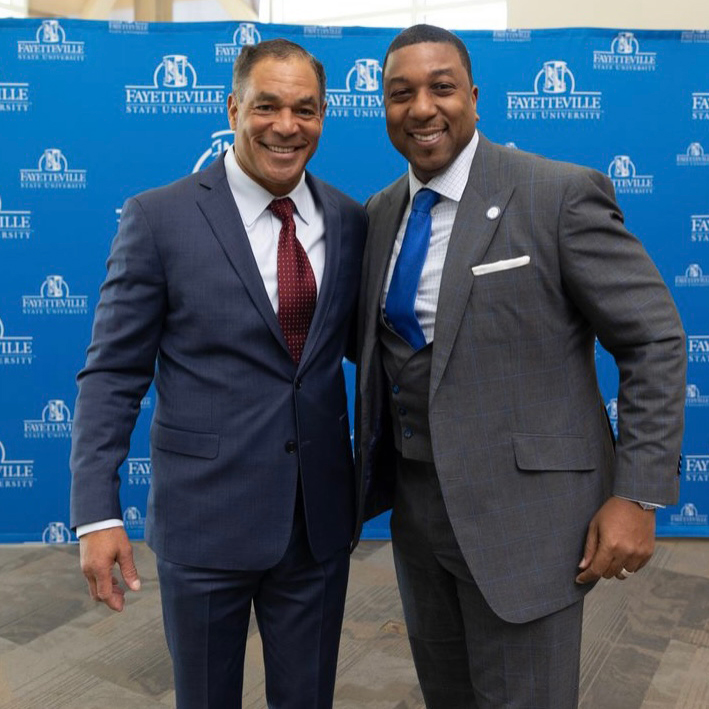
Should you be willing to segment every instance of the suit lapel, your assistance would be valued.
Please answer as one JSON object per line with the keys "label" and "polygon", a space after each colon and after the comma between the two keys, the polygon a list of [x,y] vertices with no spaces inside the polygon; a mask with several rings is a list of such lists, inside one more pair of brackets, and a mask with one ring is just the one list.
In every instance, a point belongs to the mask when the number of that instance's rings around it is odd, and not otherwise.
{"label": "suit lapel", "polygon": [[369,254],[367,261],[369,273],[365,287],[365,297],[364,348],[362,362],[368,362],[375,344],[377,323],[379,315],[381,295],[394,243],[409,196],[408,181],[408,174],[405,174],[380,196],[381,202],[374,213],[370,215],[371,222],[369,228],[368,246]]}
{"label": "suit lapel", "polygon": [[243,283],[254,305],[279,343],[287,352],[288,349],[275,313],[267,293],[245,230],[226,178],[223,156],[202,172],[200,183],[202,189],[197,198],[198,205],[205,216],[216,238],[219,242],[228,260]]}
{"label": "suit lapel", "polygon": [[317,300],[316,307],[300,361],[300,368],[304,365],[313,351],[326,319],[330,308],[339,270],[341,247],[342,230],[339,210],[331,195],[325,191],[322,182],[306,172],[306,179],[316,202],[320,205],[323,211],[325,231],[325,262],[320,291]]}
{"label": "suit lapel", "polygon": [[[514,188],[508,185],[500,188],[499,151],[481,134],[468,181],[461,199],[452,230],[443,270],[436,317],[429,397],[433,397],[441,381],[475,281],[470,268],[482,260],[489,247]],[[498,207],[497,216],[490,218],[492,213],[487,211]]]}

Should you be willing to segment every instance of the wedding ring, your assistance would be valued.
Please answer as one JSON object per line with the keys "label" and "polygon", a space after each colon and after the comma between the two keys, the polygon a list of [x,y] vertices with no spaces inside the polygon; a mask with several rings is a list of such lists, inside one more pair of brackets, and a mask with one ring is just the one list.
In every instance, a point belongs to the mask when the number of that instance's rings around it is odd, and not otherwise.
{"label": "wedding ring", "polygon": [[623,567],[620,571],[619,574],[622,579],[626,579],[634,573],[634,572],[629,571]]}

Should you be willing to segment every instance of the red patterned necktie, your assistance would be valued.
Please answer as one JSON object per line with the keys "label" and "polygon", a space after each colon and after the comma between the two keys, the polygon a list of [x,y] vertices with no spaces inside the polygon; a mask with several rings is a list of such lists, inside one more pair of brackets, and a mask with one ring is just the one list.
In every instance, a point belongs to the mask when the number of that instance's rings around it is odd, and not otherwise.
{"label": "red patterned necktie", "polygon": [[278,305],[278,319],[293,360],[297,365],[300,360],[316,304],[317,292],[316,280],[305,250],[296,237],[293,215],[294,203],[288,197],[274,200],[270,203],[269,208],[282,224],[279,236],[277,255]]}

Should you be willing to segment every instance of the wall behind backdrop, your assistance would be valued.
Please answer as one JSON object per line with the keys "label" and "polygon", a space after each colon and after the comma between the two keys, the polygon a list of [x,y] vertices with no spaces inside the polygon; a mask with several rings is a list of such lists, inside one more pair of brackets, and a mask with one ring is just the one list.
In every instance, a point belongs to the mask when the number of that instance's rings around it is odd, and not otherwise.
{"label": "wall behind backdrop", "polygon": [[[68,529],[69,453],[77,370],[82,366],[106,259],[124,200],[136,192],[171,181],[211,163],[232,140],[225,111],[233,60],[243,46],[282,35],[305,46],[323,61],[328,75],[328,109],[322,141],[309,169],[361,201],[402,173],[406,164],[390,145],[385,132],[380,63],[396,30],[238,23],[160,24],[42,20],[0,20],[0,542],[66,542],[73,538]],[[673,293],[688,333],[687,421],[679,505],[658,512],[658,535],[709,537],[709,31],[561,30],[460,31],[471,54],[476,82],[480,87],[480,128],[491,140],[596,168],[611,177],[631,231],[639,235]],[[142,539],[150,476],[148,429],[156,397],[152,389],[144,399],[129,457],[121,468],[124,519],[131,538]],[[600,384],[613,425],[617,427],[617,371],[611,357],[598,346],[596,357]],[[388,520],[380,518],[367,524],[365,538],[388,536]],[[347,370],[350,396],[354,389],[352,368]]]}

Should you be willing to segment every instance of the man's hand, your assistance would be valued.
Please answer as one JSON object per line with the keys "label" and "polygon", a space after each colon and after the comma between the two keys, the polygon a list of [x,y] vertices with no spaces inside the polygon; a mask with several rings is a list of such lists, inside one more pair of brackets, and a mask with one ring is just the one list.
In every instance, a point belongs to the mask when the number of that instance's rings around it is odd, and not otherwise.
{"label": "man's hand", "polygon": [[620,572],[624,569],[631,573],[637,571],[647,563],[653,554],[655,542],[655,512],[651,510],[643,510],[636,502],[616,497],[610,497],[591,520],[587,534],[583,558],[579,565],[581,572],[576,578],[577,583],[582,584],[595,581],[602,577],[609,579],[615,576],[621,580],[627,575]]}
{"label": "man's hand", "polygon": [[114,565],[118,563],[122,578],[128,587],[134,591],[140,590],[140,580],[134,563],[132,549],[125,531],[123,527],[116,527],[88,533],[80,537],[80,558],[81,568],[88,581],[90,595],[94,600],[102,602],[115,611],[122,611],[125,601],[123,588],[119,585],[119,581],[113,573]]}

